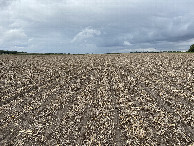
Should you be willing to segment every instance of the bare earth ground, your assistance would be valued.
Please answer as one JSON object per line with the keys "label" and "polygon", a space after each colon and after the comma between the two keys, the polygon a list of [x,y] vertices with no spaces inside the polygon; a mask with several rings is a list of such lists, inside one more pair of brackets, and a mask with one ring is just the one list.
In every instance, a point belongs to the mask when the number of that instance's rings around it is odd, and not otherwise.
{"label": "bare earth ground", "polygon": [[48,56],[10,55],[0,55],[0,145],[84,145],[184,145],[193,145],[194,139],[194,54],[162,54],[131,54],[109,55],[53,55]]}

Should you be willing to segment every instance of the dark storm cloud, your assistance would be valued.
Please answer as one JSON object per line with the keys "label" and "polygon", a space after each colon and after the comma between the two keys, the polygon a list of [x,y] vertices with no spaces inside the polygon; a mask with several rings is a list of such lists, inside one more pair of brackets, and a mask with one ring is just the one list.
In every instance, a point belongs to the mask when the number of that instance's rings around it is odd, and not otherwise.
{"label": "dark storm cloud", "polygon": [[169,1],[155,0],[149,0],[145,1],[141,0],[105,0],[57,0],[53,1],[49,0],[12,0],[6,1],[0,0],[0,12],[0,44],[1,48],[13,49],[31,52],[57,52],[90,53],[121,52],[126,52],[138,50],[158,50],[162,49],[171,50],[187,50],[189,45],[194,42],[194,17],[193,8],[194,2],[191,0],[173,0]]}

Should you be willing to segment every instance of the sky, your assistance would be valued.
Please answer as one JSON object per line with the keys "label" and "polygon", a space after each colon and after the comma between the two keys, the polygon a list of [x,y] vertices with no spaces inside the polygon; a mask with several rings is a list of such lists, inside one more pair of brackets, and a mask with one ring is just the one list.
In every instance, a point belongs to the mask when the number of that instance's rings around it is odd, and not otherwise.
{"label": "sky", "polygon": [[193,0],[0,0],[0,50],[8,50],[23,51],[31,53],[100,53],[126,53],[134,51],[175,51],[183,51],[188,50],[190,45],[194,43],[194,14],[193,10],[194,2]]}

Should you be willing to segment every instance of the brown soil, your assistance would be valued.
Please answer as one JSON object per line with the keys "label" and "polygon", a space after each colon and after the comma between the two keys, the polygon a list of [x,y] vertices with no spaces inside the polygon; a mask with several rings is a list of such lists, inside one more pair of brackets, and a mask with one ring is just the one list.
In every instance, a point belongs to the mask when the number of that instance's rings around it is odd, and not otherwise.
{"label": "brown soil", "polygon": [[194,54],[128,54],[106,55],[50,55],[46,56],[36,55],[0,55],[0,145],[184,145],[194,145]]}

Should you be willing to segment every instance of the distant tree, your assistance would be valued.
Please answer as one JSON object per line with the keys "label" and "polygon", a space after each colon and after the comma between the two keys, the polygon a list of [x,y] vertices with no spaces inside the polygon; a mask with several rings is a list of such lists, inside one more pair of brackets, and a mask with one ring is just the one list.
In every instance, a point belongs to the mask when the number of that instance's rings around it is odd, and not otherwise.
{"label": "distant tree", "polygon": [[194,52],[194,45],[193,43],[190,47],[191,48],[187,51],[190,52]]}

